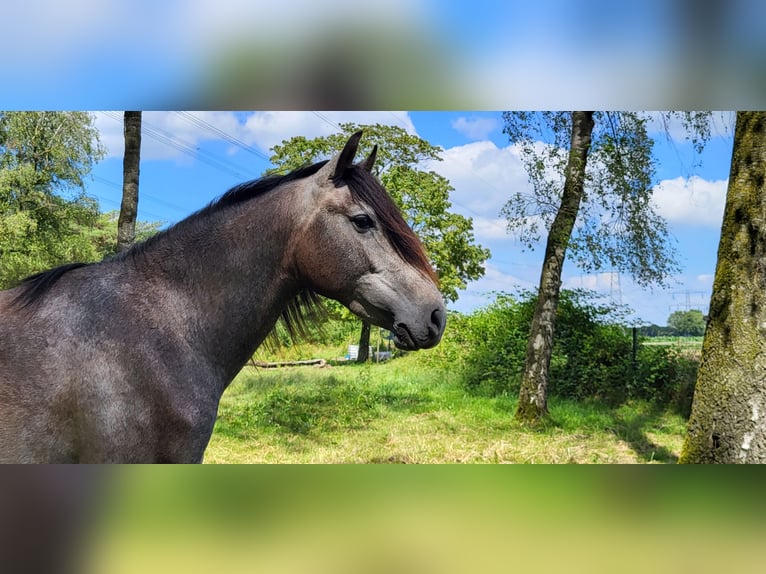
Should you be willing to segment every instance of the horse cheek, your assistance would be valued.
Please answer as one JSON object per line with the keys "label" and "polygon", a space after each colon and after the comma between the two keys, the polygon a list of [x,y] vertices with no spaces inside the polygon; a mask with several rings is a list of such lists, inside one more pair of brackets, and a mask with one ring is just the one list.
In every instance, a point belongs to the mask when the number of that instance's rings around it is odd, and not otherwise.
{"label": "horse cheek", "polygon": [[301,282],[321,295],[345,302],[353,288],[350,279],[350,262],[353,258],[352,250],[343,245],[339,246],[338,233],[334,233],[329,229],[322,229],[320,233],[310,234],[311,238],[304,242],[300,258],[299,271],[301,275]]}

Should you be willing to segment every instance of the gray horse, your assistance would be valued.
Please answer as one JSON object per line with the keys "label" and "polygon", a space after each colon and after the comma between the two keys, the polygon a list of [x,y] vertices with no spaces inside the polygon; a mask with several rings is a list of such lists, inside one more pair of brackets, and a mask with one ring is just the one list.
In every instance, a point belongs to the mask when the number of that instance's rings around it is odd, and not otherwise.
{"label": "gray horse", "polygon": [[67,265],[33,276],[14,289],[0,292],[0,462],[200,462],[210,439],[221,395],[282,316],[291,331],[300,330],[306,312],[320,295],[336,299],[360,317],[393,332],[397,347],[412,350],[434,347],[441,338],[447,316],[426,252],[372,172],[376,149],[361,163],[353,164],[361,135],[358,131],[334,159],[302,168],[284,176],[272,176],[235,187],[209,206],[124,253],[100,263]]}

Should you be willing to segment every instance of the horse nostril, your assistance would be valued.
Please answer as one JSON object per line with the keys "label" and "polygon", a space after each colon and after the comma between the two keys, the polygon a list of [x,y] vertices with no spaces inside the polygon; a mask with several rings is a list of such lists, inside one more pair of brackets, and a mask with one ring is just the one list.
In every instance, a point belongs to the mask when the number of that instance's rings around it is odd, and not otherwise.
{"label": "horse nostril", "polygon": [[445,324],[445,317],[443,311],[440,309],[436,309],[431,313],[431,318],[432,324],[436,326],[436,333],[439,334],[443,331]]}

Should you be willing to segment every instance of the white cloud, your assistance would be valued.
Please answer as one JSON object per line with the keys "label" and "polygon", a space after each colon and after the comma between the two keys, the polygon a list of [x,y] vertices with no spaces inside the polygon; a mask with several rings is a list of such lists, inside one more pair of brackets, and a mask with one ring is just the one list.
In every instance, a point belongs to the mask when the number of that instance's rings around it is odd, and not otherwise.
{"label": "white cloud", "polygon": [[396,125],[403,128],[410,134],[416,134],[416,130],[408,113],[403,111],[341,111],[319,112],[289,111],[272,111],[268,112],[256,112],[249,116],[246,123],[244,139],[268,153],[270,148],[293,136],[302,135],[309,139],[339,132],[338,124],[348,122],[359,124],[373,124]]}
{"label": "white cloud", "polygon": [[661,182],[653,189],[653,201],[659,213],[671,223],[717,227],[721,225],[726,196],[727,180],[708,181],[696,176],[689,178],[679,177]]}
{"label": "white cloud", "polygon": [[529,190],[527,176],[517,152],[513,146],[498,148],[492,141],[482,141],[446,149],[442,155],[443,161],[426,162],[425,168],[436,172],[449,179],[451,184],[455,189],[451,196],[454,208],[464,215],[476,218],[496,219],[507,200],[516,192]]}
{"label": "white cloud", "polygon": [[452,127],[460,133],[470,139],[477,140],[482,140],[487,139],[490,133],[499,127],[499,119],[492,117],[460,117],[452,122]]}
{"label": "white cloud", "polygon": [[[175,112],[165,111],[145,111],[142,115],[143,129],[141,147],[142,160],[159,160],[188,157],[180,150],[164,141],[160,141],[163,137],[174,140],[178,145],[187,146],[194,149],[203,142],[222,138],[207,128],[191,121]],[[96,126],[99,131],[102,142],[108,148],[108,157],[122,157],[124,146],[122,112],[96,112]],[[233,136],[241,139],[242,131],[241,125],[234,112],[211,112],[192,112],[195,117]],[[149,132],[155,133],[159,137],[153,137]]]}
{"label": "white cloud", "polygon": [[490,261],[485,264],[485,275],[471,285],[473,290],[479,288],[488,291],[510,291],[519,286],[524,287],[532,287],[534,283],[529,280],[518,276],[503,272],[500,268]]}
{"label": "white cloud", "polygon": [[[95,112],[95,126],[99,132],[100,140],[107,150],[107,157],[122,157],[123,153],[124,145],[123,127],[121,122],[111,118],[104,112]],[[120,117],[123,115],[119,112]]]}
{"label": "white cloud", "polygon": [[474,235],[480,243],[482,239],[488,239],[501,240],[514,239],[507,231],[507,220],[500,218],[491,218],[472,216],[473,223]]}

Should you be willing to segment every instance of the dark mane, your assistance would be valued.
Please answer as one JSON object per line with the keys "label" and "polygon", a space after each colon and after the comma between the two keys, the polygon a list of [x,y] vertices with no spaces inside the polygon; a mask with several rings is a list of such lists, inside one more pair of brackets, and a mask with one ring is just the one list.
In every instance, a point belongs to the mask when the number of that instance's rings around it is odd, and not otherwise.
{"label": "dark mane", "polygon": [[78,268],[88,266],[88,263],[73,263],[64,265],[45,271],[35,274],[24,279],[19,287],[20,291],[14,299],[13,304],[22,309],[32,306],[38,302],[53,286],[62,276],[68,272]]}
{"label": "dark mane", "polygon": [[[378,218],[385,233],[395,250],[403,259],[436,282],[436,277],[421,242],[402,217],[399,209],[383,186],[366,170],[354,164],[343,173],[342,182],[347,184],[355,201],[364,203],[371,207]],[[268,192],[287,183],[315,175],[327,162],[327,160],[299,168],[285,175],[272,175],[238,185],[232,188],[219,198],[189,218],[201,218],[230,206],[238,204]]]}
{"label": "dark mane", "polygon": [[327,160],[298,168],[284,175],[270,175],[240,184],[232,188],[204,208],[192,215],[188,219],[204,217],[233,205],[242,203],[280,187],[285,184],[314,175],[328,162]]}

